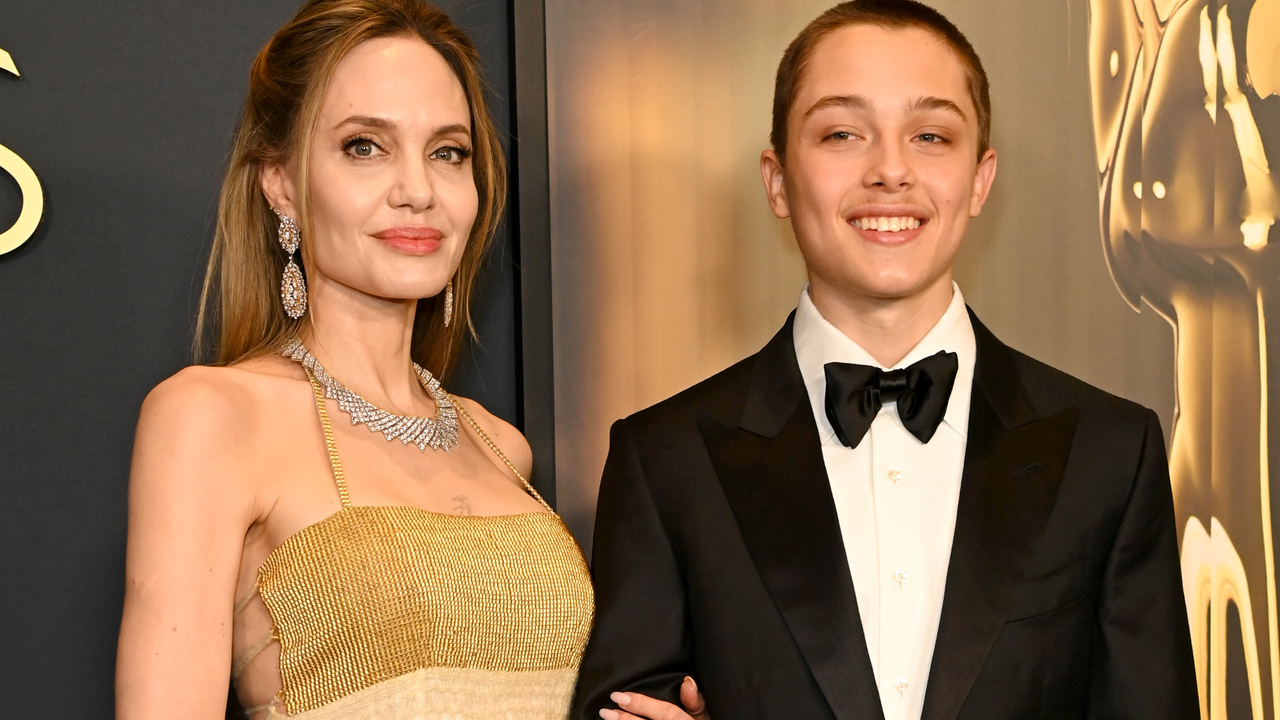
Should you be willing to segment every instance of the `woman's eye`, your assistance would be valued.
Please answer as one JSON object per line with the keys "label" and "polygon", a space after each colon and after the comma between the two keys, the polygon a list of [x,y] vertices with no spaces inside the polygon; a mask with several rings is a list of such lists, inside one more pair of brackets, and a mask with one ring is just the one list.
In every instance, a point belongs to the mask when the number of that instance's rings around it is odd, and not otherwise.
{"label": "woman's eye", "polygon": [[432,153],[434,159],[453,164],[458,164],[470,156],[470,151],[461,148],[449,146],[440,148]]}
{"label": "woman's eye", "polygon": [[838,131],[829,135],[828,139],[839,141],[845,141],[849,140],[852,136],[849,132],[843,131]]}
{"label": "woman's eye", "polygon": [[344,149],[351,155],[360,158],[369,158],[374,156],[380,149],[377,144],[370,140],[361,138],[356,138],[347,142]]}

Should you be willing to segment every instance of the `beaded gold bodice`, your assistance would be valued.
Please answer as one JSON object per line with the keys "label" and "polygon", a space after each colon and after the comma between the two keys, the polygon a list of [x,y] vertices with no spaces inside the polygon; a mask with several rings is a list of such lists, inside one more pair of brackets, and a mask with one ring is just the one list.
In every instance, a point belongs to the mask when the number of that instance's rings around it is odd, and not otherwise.
{"label": "beaded gold bodice", "polygon": [[[526,679],[544,671],[577,670],[591,627],[594,605],[589,573],[581,551],[559,517],[551,511],[495,516],[454,516],[408,507],[351,505],[320,389],[313,384],[343,509],[293,535],[271,553],[258,571],[257,590],[273,621],[272,637],[280,643],[281,701],[290,714],[307,712],[390,680],[427,669],[445,668],[525,674]],[[494,446],[467,415],[485,442]]]}

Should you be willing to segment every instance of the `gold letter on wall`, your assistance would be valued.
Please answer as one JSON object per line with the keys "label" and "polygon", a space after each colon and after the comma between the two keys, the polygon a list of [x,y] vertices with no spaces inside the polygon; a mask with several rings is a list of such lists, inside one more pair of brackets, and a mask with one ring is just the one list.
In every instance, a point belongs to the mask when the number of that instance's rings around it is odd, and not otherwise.
{"label": "gold letter on wall", "polygon": [[[19,217],[12,227],[0,233],[0,255],[13,251],[30,239],[35,232],[43,215],[44,205],[43,191],[39,180],[29,165],[19,156],[4,146],[0,144],[0,168],[15,179],[21,191],[22,201]],[[16,76],[20,75],[9,53],[0,49],[0,70],[7,71]]]}

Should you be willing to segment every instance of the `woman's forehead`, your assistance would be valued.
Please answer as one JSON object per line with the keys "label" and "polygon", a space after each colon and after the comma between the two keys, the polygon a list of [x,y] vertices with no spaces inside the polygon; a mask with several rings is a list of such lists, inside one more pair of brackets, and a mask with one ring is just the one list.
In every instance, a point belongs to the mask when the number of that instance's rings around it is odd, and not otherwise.
{"label": "woman's forehead", "polygon": [[465,92],[459,79],[440,53],[418,37],[398,36],[366,41],[353,48],[338,64],[329,83],[321,112],[322,124],[331,124],[353,114],[385,118],[397,125],[410,126],[423,123],[429,125],[469,123],[470,112]]}

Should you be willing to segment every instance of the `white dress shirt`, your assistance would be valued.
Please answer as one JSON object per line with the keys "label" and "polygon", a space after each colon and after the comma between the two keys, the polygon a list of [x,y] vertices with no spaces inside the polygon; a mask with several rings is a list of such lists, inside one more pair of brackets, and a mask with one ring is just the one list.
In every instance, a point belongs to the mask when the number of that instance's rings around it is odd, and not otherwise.
{"label": "white dress shirt", "polygon": [[960,289],[954,285],[952,302],[938,323],[893,369],[902,368],[942,350],[958,355],[958,371],[942,424],[928,443],[922,443],[907,431],[897,415],[896,403],[886,403],[857,447],[849,449],[839,442],[825,411],[826,384],[824,366],[831,361],[882,367],[864,350],[821,316],[810,298],[807,285],[801,294],[793,328],[797,358],[816,420],[868,650],[886,720],[919,720],[941,613],[963,469],[976,346],[973,330]]}

